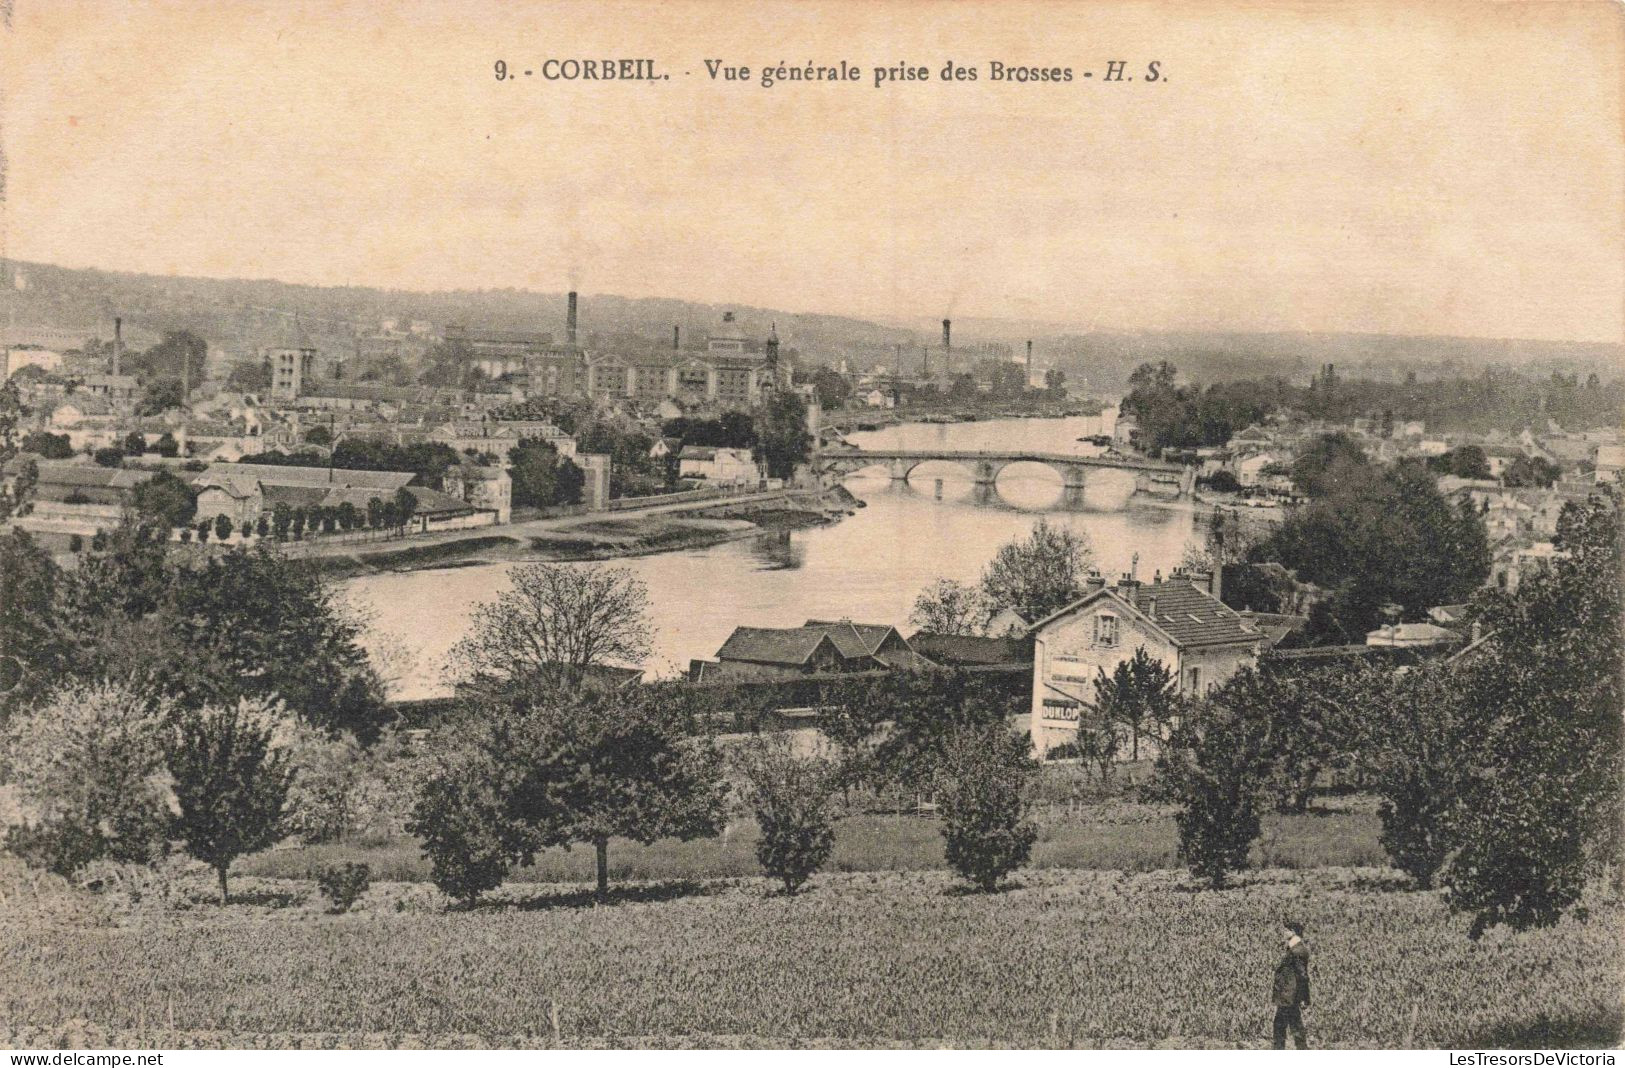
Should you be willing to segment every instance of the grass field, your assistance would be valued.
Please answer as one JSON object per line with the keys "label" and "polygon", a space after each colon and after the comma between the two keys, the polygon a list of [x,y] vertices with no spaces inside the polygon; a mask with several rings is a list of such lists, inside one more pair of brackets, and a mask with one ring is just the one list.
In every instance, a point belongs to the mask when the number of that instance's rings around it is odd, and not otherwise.
{"label": "grass field", "polygon": [[0,915],[0,1042],[26,1046],[415,1045],[949,1045],[1258,1047],[1267,1043],[1278,918],[1287,913],[1304,920],[1314,952],[1311,1039],[1329,1047],[1595,1045],[1619,1040],[1621,912],[1617,902],[1596,902],[1589,920],[1522,935],[1493,933],[1474,945],[1435,894],[1400,890],[1382,869],[1255,872],[1229,892],[1197,892],[1176,872],[1027,871],[1002,894],[967,894],[941,871],[820,875],[802,896],[783,898],[761,878],[640,885],[599,907],[579,888],[508,887],[497,901],[471,911],[445,911],[433,889],[418,883],[377,885],[353,914],[326,916],[307,882],[243,879],[244,903],[77,922]]}
{"label": "grass field", "polygon": [[[1177,868],[1175,827],[1167,808],[1116,801],[1082,806],[1071,812],[1056,806],[1043,815],[1031,865],[1036,868],[1071,868],[1139,872]],[[1356,798],[1329,800],[1311,815],[1266,816],[1264,833],[1254,851],[1255,862],[1263,866],[1296,869],[1330,866],[1359,867],[1384,865],[1373,801]],[[753,820],[735,821],[723,837],[690,842],[660,841],[649,847],[617,840],[610,849],[611,878],[645,880],[700,879],[753,876],[760,872],[754,854],[756,827]],[[939,822],[912,816],[867,815],[841,820],[828,870],[839,872],[919,871],[941,869],[945,864]],[[252,875],[304,878],[323,865],[345,860],[365,861],[379,880],[424,881],[429,870],[415,839],[402,837],[381,841],[340,843],[272,851],[242,860],[235,870]],[[589,849],[543,853],[533,867],[515,870],[513,881],[546,883],[584,881],[593,876],[593,857]]]}

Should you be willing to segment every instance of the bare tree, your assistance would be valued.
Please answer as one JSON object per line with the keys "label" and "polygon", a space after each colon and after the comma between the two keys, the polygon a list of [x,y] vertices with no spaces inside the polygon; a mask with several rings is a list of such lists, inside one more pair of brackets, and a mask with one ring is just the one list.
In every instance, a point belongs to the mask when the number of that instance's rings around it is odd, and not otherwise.
{"label": "bare tree", "polygon": [[924,589],[917,597],[909,621],[920,630],[939,634],[984,636],[994,607],[979,588],[948,579],[940,579]]}
{"label": "bare tree", "polygon": [[640,664],[650,652],[652,629],[648,621],[649,604],[645,585],[625,569],[583,565],[534,564],[514,569],[510,589],[475,610],[468,635],[451,650],[450,664],[453,675],[464,684],[551,689],[578,685],[600,666]]}

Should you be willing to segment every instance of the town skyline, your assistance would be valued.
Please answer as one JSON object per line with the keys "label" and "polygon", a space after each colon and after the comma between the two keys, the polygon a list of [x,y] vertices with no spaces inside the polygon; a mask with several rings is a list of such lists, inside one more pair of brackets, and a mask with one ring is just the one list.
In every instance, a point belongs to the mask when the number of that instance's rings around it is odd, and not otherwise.
{"label": "town skyline", "polygon": [[[1055,39],[1102,43],[1054,50],[1017,20],[992,25],[969,7],[872,11],[808,4],[749,17],[699,3],[656,41],[637,28],[636,4],[572,13],[563,31],[545,6],[493,23],[426,2],[387,16],[334,5],[292,5],[280,19],[244,4],[207,12],[185,2],[105,19],[106,4],[18,5],[8,38],[6,246],[11,257],[73,267],[432,291],[513,287],[806,309],[885,322],[1002,317],[1095,329],[1396,334],[1625,342],[1625,218],[1618,200],[1625,153],[1595,133],[1620,128],[1618,35],[1603,4],[1542,12],[1547,54],[1527,57],[1527,12],[1468,4],[1407,21],[1392,4],[1363,2],[1305,12],[1279,5],[1151,19],[1130,6],[1032,7]],[[702,56],[758,66],[803,54],[878,64],[1013,61],[1100,68],[1088,89],[1043,85],[727,85],[709,79]],[[675,80],[659,86],[499,83],[492,63],[531,55],[651,55]],[[1108,62],[1159,63],[1159,82],[1107,86],[1101,76]],[[174,61],[156,69],[144,58],[162,46]]]}

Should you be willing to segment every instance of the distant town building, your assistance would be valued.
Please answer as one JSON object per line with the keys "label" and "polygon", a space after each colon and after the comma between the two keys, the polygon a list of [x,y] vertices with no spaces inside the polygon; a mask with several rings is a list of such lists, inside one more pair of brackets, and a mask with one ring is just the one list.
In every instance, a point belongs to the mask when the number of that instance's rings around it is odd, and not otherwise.
{"label": "distant town building", "polygon": [[753,484],[760,480],[761,472],[749,449],[700,446],[684,446],[678,455],[680,478],[704,479],[708,484]]}
{"label": "distant town building", "polygon": [[482,526],[498,523],[499,508],[475,504],[443,492],[411,485],[412,472],[387,472],[260,464],[216,463],[196,476],[193,485],[197,493],[197,513],[199,520],[224,514],[233,525],[256,522],[263,515],[273,515],[278,504],[294,509],[337,508],[347,504],[364,516],[371,500],[389,501],[402,489],[413,499],[413,513],[409,527],[417,533]]}
{"label": "distant town building", "polygon": [[482,466],[466,464],[448,468],[443,477],[443,484],[446,495],[465,501],[477,509],[496,512],[499,525],[511,522],[512,500],[512,480],[507,470],[500,466]]}
{"label": "distant town building", "polygon": [[1402,648],[1422,648],[1459,642],[1463,638],[1458,632],[1433,623],[1414,622],[1389,624],[1367,633],[1364,643],[1370,646],[1378,646]]}

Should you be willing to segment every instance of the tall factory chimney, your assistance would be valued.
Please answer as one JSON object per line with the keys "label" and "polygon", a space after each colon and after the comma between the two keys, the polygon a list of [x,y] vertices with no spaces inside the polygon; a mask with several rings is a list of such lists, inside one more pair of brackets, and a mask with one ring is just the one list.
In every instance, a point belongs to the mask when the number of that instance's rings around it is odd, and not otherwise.
{"label": "tall factory chimney", "polygon": [[572,290],[568,293],[567,304],[567,317],[566,328],[567,344],[573,346],[577,344],[577,292]]}
{"label": "tall factory chimney", "polygon": [[673,340],[672,347],[674,351],[680,350],[680,325],[674,324],[673,329]]}
{"label": "tall factory chimney", "polygon": [[1026,358],[1024,372],[1025,377],[1024,388],[1031,385],[1032,355],[1032,350],[1033,344],[1031,339],[1026,340]]}
{"label": "tall factory chimney", "polygon": [[944,318],[942,322],[942,331],[945,360],[945,372],[951,376],[952,369],[951,326],[951,320]]}
{"label": "tall factory chimney", "polygon": [[122,317],[115,317],[115,324],[112,374],[116,376],[121,373],[122,345]]}

